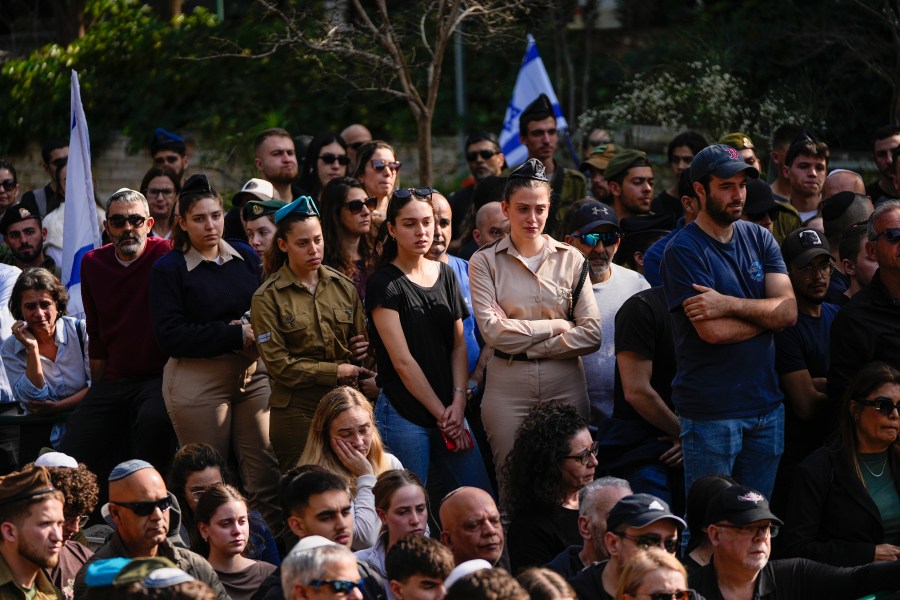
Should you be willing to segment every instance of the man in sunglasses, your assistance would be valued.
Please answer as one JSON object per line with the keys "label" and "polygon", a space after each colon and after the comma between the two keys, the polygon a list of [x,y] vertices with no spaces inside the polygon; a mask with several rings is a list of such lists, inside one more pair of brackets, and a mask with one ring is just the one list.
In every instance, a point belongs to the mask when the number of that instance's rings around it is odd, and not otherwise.
{"label": "man in sunglasses", "polygon": [[373,140],[373,137],[368,128],[361,124],[351,124],[341,131],[341,136],[347,145],[347,154],[351,161],[348,169],[348,173],[354,172],[356,165],[356,154],[358,149],[365,143]]}
{"label": "man in sunglasses", "polygon": [[58,170],[67,165],[68,151],[68,140],[54,139],[43,145],[41,152],[43,168],[51,180],[46,186],[25,192],[20,200],[21,204],[34,214],[39,214],[42,218],[60,206],[65,190],[60,190],[58,183]]}
{"label": "man in sunglasses", "polygon": [[83,565],[76,578],[74,595],[78,596],[86,590],[84,579],[88,566],[97,560],[121,557],[125,558],[162,557],[169,559],[179,568],[198,580],[203,581],[215,591],[219,600],[229,600],[228,596],[212,566],[201,556],[185,548],[173,545],[167,537],[170,525],[170,511],[173,507],[172,499],[160,474],[151,464],[141,460],[129,460],[116,466],[109,475],[109,515],[115,526],[115,531],[107,543],[100,547],[90,560]]}
{"label": "man in sunglasses", "polygon": [[478,184],[486,178],[492,176],[499,176],[505,165],[505,159],[495,135],[485,132],[469,134],[465,142],[465,159],[472,176],[464,180],[460,189],[452,193],[448,198],[453,211],[452,228],[456,240],[464,234],[463,222],[471,207]]}
{"label": "man in sunglasses", "polygon": [[176,134],[157,128],[154,132],[150,145],[150,153],[155,167],[167,166],[174,170],[178,178],[178,184],[184,181],[184,175],[189,163],[189,157],[185,140]]}
{"label": "man in sunglasses", "polygon": [[877,261],[878,268],[869,284],[851,298],[836,316],[831,332],[831,358],[828,379],[828,396],[832,402],[839,403],[848,384],[862,366],[873,360],[880,360],[900,369],[900,201],[891,200],[881,203],[868,219],[866,250],[868,257]]}
{"label": "man in sunglasses", "polygon": [[331,599],[364,600],[364,581],[360,576],[356,557],[347,547],[332,543],[318,546],[308,550],[292,551],[282,565],[284,587],[289,592],[283,597],[295,600],[312,599]]}
{"label": "man in sunglasses", "polygon": [[884,561],[853,568],[839,568],[804,559],[769,560],[772,538],[778,534],[782,522],[770,511],[768,502],[764,495],[748,487],[736,485],[723,490],[710,501],[706,514],[707,534],[713,546],[712,562],[692,574],[690,578],[690,586],[708,600],[747,600],[760,599],[783,600],[818,600],[824,598],[835,600],[850,600],[881,591],[896,591],[900,580],[900,561]]}
{"label": "man in sunglasses", "polygon": [[633,494],[620,499],[608,514],[605,541],[609,556],[607,561],[595,563],[583,570],[570,581],[580,600],[612,600],[616,595],[619,579],[625,566],[640,549],[657,546],[674,555],[679,542],[679,534],[687,524],[671,512],[667,503],[649,494]]}
{"label": "man in sunglasses", "polygon": [[580,251],[588,262],[590,283],[601,314],[601,348],[593,353],[582,357],[590,402],[590,428],[594,434],[602,422],[612,415],[614,391],[615,353],[615,316],[622,304],[632,295],[650,287],[642,275],[613,263],[622,235],[617,216],[612,207],[598,202],[590,202],[582,206],[571,216],[565,241]]}

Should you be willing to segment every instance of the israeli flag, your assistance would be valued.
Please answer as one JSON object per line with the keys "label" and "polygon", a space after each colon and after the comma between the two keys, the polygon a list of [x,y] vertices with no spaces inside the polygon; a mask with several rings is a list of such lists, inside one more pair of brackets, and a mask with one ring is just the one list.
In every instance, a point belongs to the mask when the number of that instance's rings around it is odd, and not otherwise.
{"label": "israeli flag", "polygon": [[519,114],[542,93],[546,94],[552,104],[557,121],[557,128],[562,138],[568,126],[546,70],[538,52],[534,37],[528,33],[526,52],[514,87],[513,94],[505,115],[503,129],[499,136],[499,143],[508,165],[513,168],[528,159],[527,148],[519,141]]}
{"label": "israeli flag", "polygon": [[62,264],[62,282],[68,287],[70,298],[67,313],[77,318],[85,318],[81,293],[80,269],[82,257],[89,251],[100,246],[101,240],[98,228],[91,171],[90,143],[88,129],[81,99],[77,73],[73,70],[71,76],[71,126],[65,195]]}

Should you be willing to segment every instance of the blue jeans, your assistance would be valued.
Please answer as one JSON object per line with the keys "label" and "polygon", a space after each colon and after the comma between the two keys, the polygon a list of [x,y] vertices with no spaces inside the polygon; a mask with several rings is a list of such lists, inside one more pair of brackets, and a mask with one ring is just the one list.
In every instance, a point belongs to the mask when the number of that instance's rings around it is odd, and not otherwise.
{"label": "blue jeans", "polygon": [[729,475],[742,484],[760,492],[770,499],[773,490],[778,464],[784,448],[784,406],[780,403],[777,408],[765,415],[740,419],[710,420],[694,420],[680,417],[685,479],[685,491],[689,491],[694,481],[708,475]]}
{"label": "blue jeans", "polygon": [[[465,451],[455,452],[448,451],[438,428],[423,428],[412,423],[399,414],[382,392],[377,399],[375,409],[376,424],[387,449],[398,458],[405,468],[411,470],[426,484],[430,464],[433,462],[448,491],[463,486],[478,487],[493,495],[493,490],[477,445]],[[471,432],[466,421],[465,428]]]}

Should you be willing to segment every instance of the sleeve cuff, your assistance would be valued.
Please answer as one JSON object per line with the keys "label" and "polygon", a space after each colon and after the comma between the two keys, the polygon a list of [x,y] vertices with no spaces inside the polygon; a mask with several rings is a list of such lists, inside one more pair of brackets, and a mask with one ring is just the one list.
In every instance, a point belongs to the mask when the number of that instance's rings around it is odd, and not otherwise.
{"label": "sleeve cuff", "polygon": [[318,365],[318,375],[316,380],[319,385],[337,386],[337,373],[338,363],[320,362]]}

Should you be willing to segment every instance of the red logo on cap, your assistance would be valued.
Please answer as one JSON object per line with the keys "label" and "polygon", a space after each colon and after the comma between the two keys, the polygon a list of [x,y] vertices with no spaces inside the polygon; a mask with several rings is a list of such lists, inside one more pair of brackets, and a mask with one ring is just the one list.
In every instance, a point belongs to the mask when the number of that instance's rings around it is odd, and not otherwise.
{"label": "red logo on cap", "polygon": [[728,146],[727,151],[729,155],[732,160],[739,160],[740,158],[738,152],[734,149]]}

